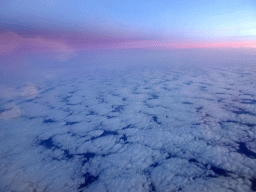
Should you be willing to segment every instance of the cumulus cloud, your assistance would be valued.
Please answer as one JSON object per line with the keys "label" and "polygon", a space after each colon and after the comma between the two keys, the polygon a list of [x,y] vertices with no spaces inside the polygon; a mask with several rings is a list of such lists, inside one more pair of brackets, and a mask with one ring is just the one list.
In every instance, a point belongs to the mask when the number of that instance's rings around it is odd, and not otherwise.
{"label": "cumulus cloud", "polygon": [[6,110],[0,114],[0,119],[4,120],[8,120],[16,118],[21,116],[21,110],[17,107],[19,106],[14,105],[16,106],[14,106],[10,109]]}
{"label": "cumulus cloud", "polygon": [[23,97],[31,98],[35,98],[39,93],[38,88],[33,84],[29,84],[27,85],[23,88],[22,89],[21,94],[19,94]]}
{"label": "cumulus cloud", "polygon": [[19,95],[11,100],[6,99],[0,102],[0,130],[0,149],[4,156],[0,160],[2,168],[0,172],[0,185],[6,191],[24,191],[28,190],[47,191],[118,191],[169,191],[229,191],[250,192],[255,190],[256,164],[255,141],[256,137],[255,90],[255,65],[244,67],[244,63],[235,66],[198,65],[178,65],[170,62],[164,66],[148,65],[128,66],[104,68],[99,71],[97,67],[92,66],[81,72],[61,77],[49,78],[39,86],[33,83],[18,86],[13,88]]}

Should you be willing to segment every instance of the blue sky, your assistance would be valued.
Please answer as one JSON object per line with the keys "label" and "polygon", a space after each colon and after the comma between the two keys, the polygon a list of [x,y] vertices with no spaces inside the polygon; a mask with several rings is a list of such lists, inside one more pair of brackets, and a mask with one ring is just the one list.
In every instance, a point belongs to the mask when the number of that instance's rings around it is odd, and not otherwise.
{"label": "blue sky", "polygon": [[[154,1],[150,0],[136,1],[132,0],[128,1],[121,0],[117,1],[99,0],[78,1],[56,0],[37,0],[33,1],[25,0],[14,0],[12,1],[2,1],[1,10],[1,17],[5,19],[1,23],[28,23],[44,27],[45,26],[58,28],[59,23],[63,25],[68,24],[80,29],[97,28],[102,28],[106,30],[131,30],[156,33],[168,35],[175,33],[184,34],[188,36],[200,36],[204,37],[211,36],[227,36],[226,30],[231,29],[231,36],[250,35],[256,35],[248,30],[256,31],[256,4],[254,1],[234,0],[220,1],[222,0],[212,1],[201,0],[193,1],[186,0],[176,1]],[[243,28],[244,32],[239,31],[239,28]]]}
{"label": "blue sky", "polygon": [[[138,1],[132,0],[128,1],[122,0],[117,1],[101,0],[88,0],[84,1],[80,0],[73,1],[61,0],[6,0],[1,1],[0,12],[1,22],[0,33],[8,32],[12,32],[26,38],[38,36],[46,38],[57,34],[62,37],[60,41],[68,41],[69,44],[77,44],[78,40],[70,43],[71,39],[77,38],[86,47],[88,41],[93,42],[106,42],[119,40],[154,40],[182,42],[190,42],[205,41],[212,42],[230,39],[241,43],[245,40],[255,40],[256,34],[256,2],[252,0],[220,0],[212,1],[200,0],[194,1],[188,0],[172,1],[162,0],[164,1],[144,0]],[[135,47],[139,44],[143,47],[151,46],[158,43],[143,41],[141,44],[137,42],[136,46],[129,45],[128,47]],[[85,38],[86,41],[80,40]],[[251,48],[253,43],[250,43]],[[125,47],[125,44],[120,47]]]}

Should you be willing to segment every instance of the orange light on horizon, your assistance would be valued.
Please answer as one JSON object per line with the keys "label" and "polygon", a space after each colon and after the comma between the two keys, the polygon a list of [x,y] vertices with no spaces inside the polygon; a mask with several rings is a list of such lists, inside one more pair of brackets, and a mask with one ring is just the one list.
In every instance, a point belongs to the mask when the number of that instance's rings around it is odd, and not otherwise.
{"label": "orange light on horizon", "polygon": [[[158,50],[179,49],[184,49],[205,48],[256,48],[256,40],[249,40],[243,41],[239,40],[235,41],[227,41],[207,42],[188,42],[190,43],[185,42],[181,42],[177,41],[177,42],[170,41],[144,40],[139,40],[135,41],[125,42],[106,45],[100,48],[104,49],[154,49]],[[99,47],[92,46],[91,49],[99,48]]]}

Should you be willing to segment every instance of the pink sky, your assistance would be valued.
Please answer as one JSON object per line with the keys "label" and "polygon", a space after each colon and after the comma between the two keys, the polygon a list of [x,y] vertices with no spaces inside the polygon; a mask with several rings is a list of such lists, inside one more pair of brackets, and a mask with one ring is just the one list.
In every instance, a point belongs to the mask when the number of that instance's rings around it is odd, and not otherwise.
{"label": "pink sky", "polygon": [[75,55],[75,51],[86,51],[106,49],[147,49],[158,50],[181,49],[209,48],[256,48],[256,40],[251,39],[223,40],[213,40],[205,41],[194,40],[190,39],[185,41],[180,38],[178,39],[141,39],[132,33],[131,38],[126,34],[126,38],[116,38],[112,35],[97,35],[93,34],[81,35],[76,34],[60,35],[39,35],[32,37],[24,37],[16,33],[12,32],[6,32],[0,34],[0,56],[6,56],[14,54],[25,54],[31,52],[41,53],[50,52],[54,53],[61,57],[62,53],[65,57],[68,55],[67,59],[71,56]]}

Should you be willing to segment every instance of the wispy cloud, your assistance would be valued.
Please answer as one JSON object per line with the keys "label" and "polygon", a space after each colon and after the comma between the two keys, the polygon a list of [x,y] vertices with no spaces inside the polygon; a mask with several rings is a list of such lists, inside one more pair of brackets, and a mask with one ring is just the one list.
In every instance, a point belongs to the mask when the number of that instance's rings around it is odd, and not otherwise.
{"label": "wispy cloud", "polygon": [[0,34],[0,56],[5,56],[15,54],[23,54],[31,52],[38,53],[53,53],[56,59],[60,61],[65,61],[76,55],[76,51],[81,51],[105,49],[155,49],[159,50],[178,49],[210,48],[256,48],[256,39],[243,38],[237,37],[237,38],[221,40],[209,40],[185,39],[181,37],[166,38],[166,39],[139,34],[126,32],[121,33],[121,32],[116,35],[113,33],[104,33],[104,31],[90,32],[85,31],[79,32],[67,32],[49,33],[45,32],[40,34],[40,30],[35,33],[31,32],[31,34],[28,33],[26,37],[22,34],[11,32],[7,32]]}
{"label": "wispy cloud", "polygon": [[[23,37],[20,35],[16,33],[12,32],[8,32],[0,34],[0,56],[2,55],[3,56],[15,54],[22,54],[30,52],[52,52],[57,55],[55,56],[61,60],[66,59],[75,54],[75,50],[73,49],[66,43],[57,39],[48,39],[41,36],[31,37]],[[62,57],[61,56],[61,55],[66,55]]]}
{"label": "wispy cloud", "polygon": [[144,40],[124,42],[118,43],[114,43],[105,47],[101,47],[101,48],[112,49],[158,49],[162,50],[175,49],[183,49],[204,48],[256,48],[256,40],[243,40],[223,41],[214,41],[216,42],[210,41],[197,41],[191,42],[179,41],[171,41],[167,39],[167,40],[163,41],[159,40]]}

